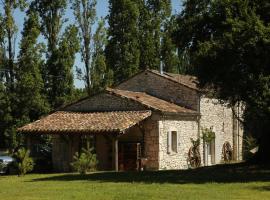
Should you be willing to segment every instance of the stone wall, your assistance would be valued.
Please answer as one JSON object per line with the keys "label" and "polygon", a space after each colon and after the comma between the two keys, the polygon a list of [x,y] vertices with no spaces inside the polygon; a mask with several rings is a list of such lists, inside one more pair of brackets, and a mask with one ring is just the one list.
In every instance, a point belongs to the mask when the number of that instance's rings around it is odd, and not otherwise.
{"label": "stone wall", "polygon": [[[222,150],[223,144],[228,141],[233,149],[233,116],[232,109],[225,104],[221,104],[217,99],[212,99],[204,97],[202,97],[201,100],[200,113],[201,111],[201,118],[200,123],[201,127],[206,128],[210,128],[212,127],[216,135],[215,142],[215,164],[222,163],[223,159],[222,154]],[[237,127],[238,130],[237,141],[239,141],[239,144],[236,144],[238,149],[239,146],[239,155],[241,154],[242,156],[242,139],[243,131],[241,126]],[[202,148],[201,151],[201,155],[205,154],[204,153]],[[240,156],[238,156],[239,160],[243,158]]]}
{"label": "stone wall", "polygon": [[198,111],[199,101],[199,95],[196,90],[191,89],[185,86],[178,83],[165,78],[156,74],[149,72],[143,72],[122,83],[116,87],[117,89],[128,90],[132,91],[145,92],[153,96],[172,102],[181,106],[193,109]]}
{"label": "stone wall", "polygon": [[145,109],[141,104],[127,100],[127,99],[115,96],[104,92],[88,98],[84,100],[78,102],[72,105],[66,107],[66,108],[63,109],[69,111],[82,112],[86,112],[105,111],[117,111],[138,110],[143,110]]}
{"label": "stone wall", "polygon": [[[195,119],[189,120],[185,119],[179,120],[165,119],[159,121],[159,169],[163,170],[168,169],[188,169],[188,151],[192,145],[191,140],[192,137],[195,141],[198,136],[198,123]],[[177,153],[172,152],[168,152],[168,131],[177,131]]]}
{"label": "stone wall", "polygon": [[144,122],[143,127],[145,133],[144,136],[144,141],[145,155],[144,155],[148,160],[147,159],[146,169],[149,170],[158,170],[159,168],[159,134],[158,123],[156,120],[148,119],[148,120]]}

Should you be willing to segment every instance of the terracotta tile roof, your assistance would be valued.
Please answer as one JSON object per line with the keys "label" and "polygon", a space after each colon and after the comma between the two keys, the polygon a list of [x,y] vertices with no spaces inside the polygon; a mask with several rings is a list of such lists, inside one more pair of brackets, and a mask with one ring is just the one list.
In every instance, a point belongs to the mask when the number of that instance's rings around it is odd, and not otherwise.
{"label": "terracotta tile roof", "polygon": [[179,106],[173,103],[168,102],[164,100],[160,99],[150,95],[143,92],[137,92],[122,90],[117,89],[107,88],[107,91],[112,94],[116,95],[135,101],[149,108],[150,108],[164,112],[175,113],[194,114],[198,114],[196,111]]}
{"label": "terracotta tile roof", "polygon": [[144,111],[132,111],[110,112],[84,113],[73,112],[61,111],[56,112],[41,119],[32,123],[26,125],[18,129],[19,132],[32,133],[52,134],[63,133],[92,133],[111,132],[120,133],[129,128],[135,125],[139,122],[151,116],[151,111],[146,110]]}
{"label": "terracotta tile roof", "polygon": [[189,75],[186,75],[178,74],[163,72],[165,73],[161,74],[156,70],[148,70],[151,72],[158,75],[168,79],[174,81],[183,85],[192,89],[199,90],[198,84],[198,80],[197,77]]}

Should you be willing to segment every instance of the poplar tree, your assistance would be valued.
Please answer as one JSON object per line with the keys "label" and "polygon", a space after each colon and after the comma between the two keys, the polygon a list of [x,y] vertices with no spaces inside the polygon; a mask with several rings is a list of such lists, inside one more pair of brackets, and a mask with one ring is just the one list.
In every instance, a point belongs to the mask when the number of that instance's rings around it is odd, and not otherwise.
{"label": "poplar tree", "polygon": [[24,24],[24,28],[22,32],[22,39],[20,43],[20,52],[18,58],[18,63],[16,69],[16,87],[15,89],[16,93],[15,95],[17,100],[16,105],[16,112],[14,117],[16,117],[18,121],[19,125],[25,124],[38,119],[42,115],[49,111],[49,107],[44,94],[44,84],[41,73],[41,68],[45,61],[42,58],[42,53],[44,50],[43,44],[36,43],[40,34],[40,29],[39,24],[38,13],[29,8],[27,14],[27,18]]}
{"label": "poplar tree", "polygon": [[167,20],[165,24],[164,25],[162,33],[163,35],[161,41],[161,51],[160,49],[161,55],[161,59],[163,63],[163,67],[164,71],[174,73],[181,73],[181,68],[180,63],[179,56],[177,50],[177,48],[173,40],[173,34],[174,28],[176,25],[176,23],[174,17],[170,18],[172,19]]}
{"label": "poplar tree", "polygon": [[105,51],[104,53],[106,42],[107,44],[107,30],[105,27],[105,20],[101,19],[98,24],[98,26],[94,35],[93,36],[93,57],[92,61],[91,80],[91,89],[92,93],[96,93],[101,91],[105,89],[106,87],[111,85],[113,80],[112,79],[112,72],[110,68],[109,70],[106,64]]}
{"label": "poplar tree", "polygon": [[[1,28],[0,33],[0,92],[0,116],[1,120],[0,125],[0,138],[4,139],[0,141],[0,145],[7,146],[13,146],[17,144],[16,137],[16,133],[14,124],[16,124],[16,119],[13,118],[15,110],[16,100],[14,91],[16,82],[15,71],[16,64],[14,59],[15,57],[15,43],[18,29],[13,16],[15,10],[19,9],[22,11],[26,6],[26,0],[3,0],[1,3],[3,12],[0,16],[0,24]],[[7,139],[10,142],[6,142]]]}
{"label": "poplar tree", "polygon": [[93,53],[93,32],[92,30],[94,25],[96,21],[96,7],[97,1],[95,0],[75,0],[70,2],[72,2],[72,7],[75,18],[78,24],[79,31],[80,35],[81,45],[81,49],[82,61],[84,62],[85,72],[83,75],[83,79],[85,82],[86,87],[89,95],[91,94],[91,84],[92,82],[91,77]]}
{"label": "poplar tree", "polygon": [[[167,59],[168,55],[167,51],[171,51],[170,49],[162,52],[162,40],[166,40],[163,43],[167,45],[170,39],[169,36],[169,29],[168,31],[169,26],[166,25],[170,19],[171,15],[171,0],[145,0],[139,1],[140,7],[140,36],[141,34],[140,41],[141,41],[140,46],[141,53],[140,62],[140,68],[143,69],[147,68],[154,69],[159,69],[162,60]],[[172,48],[172,45],[165,47],[168,48]],[[163,55],[164,52],[167,55]]]}
{"label": "poplar tree", "polygon": [[139,43],[139,34],[138,21],[140,12],[138,4],[136,0],[109,0],[109,12],[108,21],[109,25],[108,34],[108,43],[106,47],[106,61],[108,66],[113,70],[114,80],[115,83],[118,83],[126,79],[127,79],[139,70],[139,60],[140,56]]}
{"label": "poplar tree", "polygon": [[[66,0],[36,0],[33,4],[37,10],[40,16],[41,24],[41,31],[47,41],[47,55],[46,53],[47,60],[42,71],[43,77],[45,81],[45,87],[47,92],[47,96],[52,108],[56,108],[60,106],[66,102],[72,95],[73,88],[72,69],[74,63],[70,62],[72,61],[77,49],[71,49],[77,46],[73,44],[75,38],[69,38],[73,43],[65,42],[64,41],[66,37],[76,37],[74,30],[68,28],[64,35],[61,40],[61,35],[62,27],[65,21],[64,16],[67,5]],[[67,56],[71,56],[71,60],[65,61],[62,57]],[[70,45],[70,50],[67,54],[65,45]],[[61,43],[62,46],[60,46],[60,41]],[[62,49],[65,48],[65,51]]]}
{"label": "poplar tree", "polygon": [[4,45],[5,59],[6,59],[5,64],[5,80],[6,84],[5,84],[7,88],[9,93],[12,93],[14,89],[15,77],[14,71],[15,65],[14,61],[15,53],[15,42],[18,29],[13,16],[14,11],[18,8],[22,11],[26,6],[26,0],[4,0],[2,1],[3,11],[3,22],[1,28],[4,32],[4,37],[6,41],[6,45]]}

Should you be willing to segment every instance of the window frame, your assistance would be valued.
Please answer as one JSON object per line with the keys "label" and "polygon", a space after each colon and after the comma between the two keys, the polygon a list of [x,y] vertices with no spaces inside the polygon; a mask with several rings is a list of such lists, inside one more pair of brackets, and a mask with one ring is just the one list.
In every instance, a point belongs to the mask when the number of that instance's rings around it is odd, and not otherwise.
{"label": "window frame", "polygon": [[[179,143],[178,145],[179,132],[176,130],[171,130],[167,132],[167,153],[170,154],[174,154],[178,153],[178,149]],[[175,134],[175,137],[173,137],[173,134]]]}

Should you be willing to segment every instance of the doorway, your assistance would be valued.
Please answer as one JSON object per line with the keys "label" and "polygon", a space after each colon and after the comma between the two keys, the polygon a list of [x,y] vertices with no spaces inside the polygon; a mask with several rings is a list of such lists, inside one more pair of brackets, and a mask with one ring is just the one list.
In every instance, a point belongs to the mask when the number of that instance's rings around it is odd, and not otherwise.
{"label": "doorway", "polygon": [[131,171],[138,170],[139,168],[139,162],[138,162],[141,155],[141,144],[136,142],[119,142],[119,146],[118,161],[119,170],[122,171]]}
{"label": "doorway", "polygon": [[210,142],[205,144],[205,162],[206,166],[210,166],[215,164],[215,139],[214,139]]}

